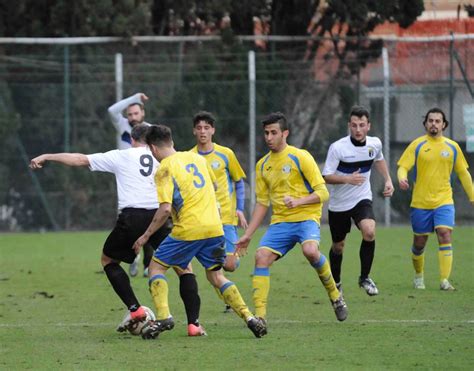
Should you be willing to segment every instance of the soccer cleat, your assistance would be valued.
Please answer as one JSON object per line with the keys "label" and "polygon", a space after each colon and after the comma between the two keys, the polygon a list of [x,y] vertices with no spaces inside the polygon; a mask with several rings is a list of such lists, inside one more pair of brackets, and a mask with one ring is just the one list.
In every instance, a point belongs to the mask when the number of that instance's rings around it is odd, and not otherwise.
{"label": "soccer cleat", "polygon": [[343,293],[342,284],[341,282],[340,282],[338,283],[336,283],[336,287],[342,296]]}
{"label": "soccer cleat", "polygon": [[138,322],[146,319],[147,315],[146,311],[145,311],[144,307],[140,306],[136,311],[130,312],[131,321],[134,322]]}
{"label": "soccer cleat", "polygon": [[192,337],[197,336],[207,336],[207,334],[204,328],[200,325],[197,326],[193,324],[188,324],[187,332],[188,330],[188,336]]}
{"label": "soccer cleat", "polygon": [[423,276],[417,277],[416,275],[413,281],[413,285],[415,289],[419,289],[424,290],[425,288],[424,280]]}
{"label": "soccer cleat", "polygon": [[127,312],[122,321],[118,326],[115,330],[119,332],[123,332],[127,331],[128,327],[130,324],[131,319],[130,312]]}
{"label": "soccer cleat", "polygon": [[364,289],[369,296],[374,296],[379,294],[379,292],[374,282],[371,278],[368,277],[364,279],[359,278],[359,287]]}
{"label": "soccer cleat", "polygon": [[133,277],[137,276],[138,272],[138,265],[140,258],[140,254],[137,254],[135,260],[130,264],[129,269],[129,273],[131,277]]}
{"label": "soccer cleat", "polygon": [[122,321],[118,326],[115,330],[119,332],[124,332],[128,330],[130,326],[137,322],[139,322],[145,320],[147,315],[144,308],[140,306],[137,311],[133,312],[129,311],[130,312],[127,312]]}
{"label": "soccer cleat", "polygon": [[338,321],[344,321],[347,317],[348,313],[348,309],[343,297],[341,293],[338,299],[332,302],[333,307]]}
{"label": "soccer cleat", "polygon": [[141,332],[143,339],[153,339],[157,338],[160,333],[174,328],[174,321],[172,316],[166,319],[151,321],[144,326]]}
{"label": "soccer cleat", "polygon": [[440,283],[440,289],[444,291],[454,291],[456,290],[447,279],[443,279]]}
{"label": "soccer cleat", "polygon": [[144,275],[142,276],[147,278],[148,277],[148,273],[149,271],[147,266],[144,270],[143,274]]}
{"label": "soccer cleat", "polygon": [[223,313],[228,313],[232,312],[232,308],[231,306],[226,304]]}
{"label": "soccer cleat", "polygon": [[247,322],[247,326],[257,338],[260,338],[267,334],[267,327],[266,322],[263,318],[257,317],[251,317]]}

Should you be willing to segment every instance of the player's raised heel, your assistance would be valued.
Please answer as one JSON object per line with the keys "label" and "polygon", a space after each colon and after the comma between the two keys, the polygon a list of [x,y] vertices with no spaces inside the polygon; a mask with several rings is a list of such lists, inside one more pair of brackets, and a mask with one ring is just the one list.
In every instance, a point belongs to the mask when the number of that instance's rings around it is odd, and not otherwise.
{"label": "player's raised heel", "polygon": [[145,309],[143,306],[140,306],[136,311],[132,312],[130,312],[131,321],[135,321],[134,322],[145,320],[147,316]]}
{"label": "player's raised heel", "polygon": [[135,312],[128,312],[124,317],[122,321],[115,330],[119,332],[124,332],[128,330],[130,326],[137,322],[139,322],[145,320],[147,316],[147,314],[144,308],[145,307],[140,306]]}
{"label": "player's raised heel", "polygon": [[443,279],[440,283],[440,290],[447,291],[454,291],[456,290],[447,279]]}
{"label": "player's raised heel", "polygon": [[159,320],[151,321],[144,326],[141,332],[143,339],[153,339],[157,338],[160,333],[164,331],[174,329],[174,321],[172,317],[168,318],[163,320]]}
{"label": "player's raised heel", "polygon": [[267,334],[267,327],[266,322],[263,318],[257,317],[252,317],[247,321],[247,325],[248,327],[257,338],[261,338]]}
{"label": "player's raised heel", "polygon": [[187,329],[188,333],[188,336],[194,337],[195,336],[207,336],[207,334],[204,328],[200,325],[197,326],[193,324],[189,324]]}
{"label": "player's raised heel", "polygon": [[359,278],[359,287],[364,289],[369,296],[374,296],[379,294],[378,288],[376,286],[374,282],[371,278],[368,277],[364,279]]}
{"label": "player's raised heel", "polygon": [[332,302],[333,307],[336,317],[338,321],[343,321],[347,318],[348,314],[348,309],[343,297],[341,293],[338,299]]}

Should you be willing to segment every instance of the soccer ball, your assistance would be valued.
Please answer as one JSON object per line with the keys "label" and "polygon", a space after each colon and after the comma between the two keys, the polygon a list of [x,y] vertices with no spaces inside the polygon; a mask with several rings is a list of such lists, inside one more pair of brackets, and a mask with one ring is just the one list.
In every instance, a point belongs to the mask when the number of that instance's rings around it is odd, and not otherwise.
{"label": "soccer ball", "polygon": [[156,319],[155,315],[151,309],[147,307],[143,306],[147,315],[146,314],[146,319],[138,322],[131,323],[127,326],[127,330],[133,335],[137,336],[141,334],[141,331],[144,326],[150,321],[152,321]]}

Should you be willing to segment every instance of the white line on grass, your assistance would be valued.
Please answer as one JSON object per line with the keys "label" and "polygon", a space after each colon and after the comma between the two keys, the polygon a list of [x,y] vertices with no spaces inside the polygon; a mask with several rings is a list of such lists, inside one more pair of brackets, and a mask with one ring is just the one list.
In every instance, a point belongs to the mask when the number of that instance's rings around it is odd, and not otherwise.
{"label": "white line on grass", "polygon": [[[349,321],[346,323],[355,324],[388,324],[392,323],[397,324],[404,324],[402,323],[411,324],[474,324],[474,320],[460,320],[456,321],[450,320],[436,320],[422,319],[418,320],[416,319],[410,320],[398,319],[388,319],[384,320],[369,320]],[[16,324],[0,323],[0,327],[7,328],[38,327],[113,327],[117,325],[116,323],[89,323],[85,322],[83,323],[24,323]],[[271,324],[325,324],[336,323],[333,321],[311,321],[289,320],[271,320]],[[208,325],[214,324],[218,326],[218,322],[209,322]]]}

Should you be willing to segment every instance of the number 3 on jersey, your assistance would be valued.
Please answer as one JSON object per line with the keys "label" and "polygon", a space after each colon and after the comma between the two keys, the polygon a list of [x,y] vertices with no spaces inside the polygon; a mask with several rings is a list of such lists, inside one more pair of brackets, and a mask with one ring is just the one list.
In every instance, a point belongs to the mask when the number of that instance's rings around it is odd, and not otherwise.
{"label": "number 3 on jersey", "polygon": [[199,171],[199,170],[195,164],[192,163],[187,165],[186,166],[185,168],[188,173],[192,173],[194,177],[198,178],[199,181],[194,180],[193,183],[196,188],[202,188],[205,184],[205,180],[203,176]]}

